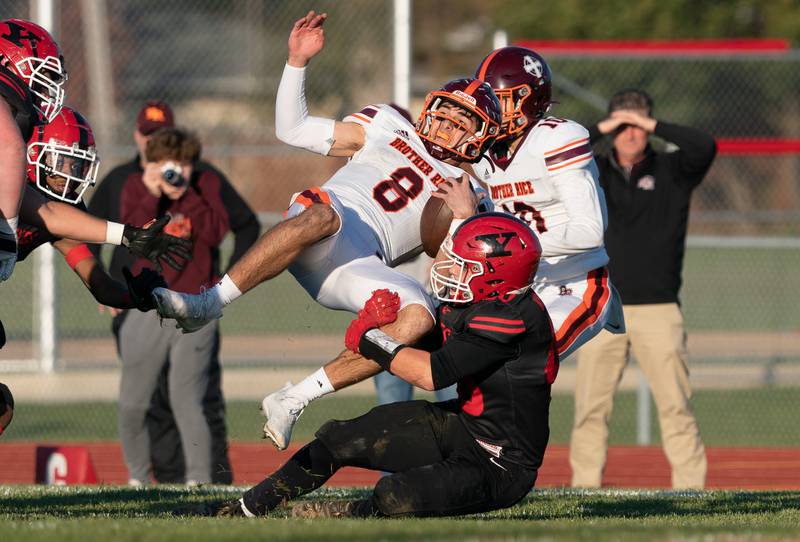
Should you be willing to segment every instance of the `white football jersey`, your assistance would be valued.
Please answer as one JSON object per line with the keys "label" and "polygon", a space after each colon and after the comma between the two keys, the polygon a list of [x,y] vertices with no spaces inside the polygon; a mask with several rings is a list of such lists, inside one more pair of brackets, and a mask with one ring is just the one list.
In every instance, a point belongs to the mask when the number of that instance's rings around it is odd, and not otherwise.
{"label": "white football jersey", "polygon": [[421,252],[420,221],[422,211],[432,192],[447,177],[457,177],[465,173],[461,169],[437,160],[429,154],[411,122],[390,105],[370,105],[342,120],[357,123],[365,128],[365,141],[363,147],[350,158],[347,164],[336,172],[323,186],[325,190],[333,192],[347,207],[353,209],[359,216],[377,235],[384,252],[383,257],[387,265],[392,266]]}
{"label": "white football jersey", "polygon": [[552,282],[583,274],[608,264],[608,257],[602,240],[607,223],[607,209],[590,144],[588,131],[576,122],[549,116],[539,121],[528,133],[512,155],[501,158],[489,152],[474,168],[475,173],[487,186],[496,210],[511,213],[529,224],[539,237],[543,251],[535,282]]}

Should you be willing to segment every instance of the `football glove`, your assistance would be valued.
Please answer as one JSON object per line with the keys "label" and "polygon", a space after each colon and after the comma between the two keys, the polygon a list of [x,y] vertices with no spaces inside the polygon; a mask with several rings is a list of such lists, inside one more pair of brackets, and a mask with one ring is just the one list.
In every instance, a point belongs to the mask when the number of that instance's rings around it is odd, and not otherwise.
{"label": "football glove", "polygon": [[363,335],[371,329],[380,327],[396,320],[400,305],[399,295],[386,289],[374,290],[372,296],[358,313],[358,318],[351,322],[345,334],[345,344],[347,348],[355,353],[359,353],[359,343]]}
{"label": "football glove", "polygon": [[175,257],[189,261],[191,257],[192,241],[163,233],[163,229],[168,223],[170,219],[169,215],[164,215],[147,227],[141,228],[125,225],[123,236],[123,243],[133,254],[150,260],[155,266],[158,272],[162,271],[160,259],[164,260],[166,264],[177,270],[183,269],[185,263],[179,263]]}
{"label": "football glove", "polygon": [[144,268],[138,275],[134,276],[128,267],[123,267],[122,272],[125,279],[130,297],[138,310],[145,312],[157,308],[152,293],[154,289],[159,287],[166,288],[167,284],[163,277],[158,273],[148,268]]}

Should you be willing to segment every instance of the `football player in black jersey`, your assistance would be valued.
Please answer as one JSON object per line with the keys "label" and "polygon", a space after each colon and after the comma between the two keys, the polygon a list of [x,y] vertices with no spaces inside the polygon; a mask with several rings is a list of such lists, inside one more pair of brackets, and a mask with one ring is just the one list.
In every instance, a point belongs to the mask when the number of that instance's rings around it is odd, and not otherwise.
{"label": "football player in black jersey", "polygon": [[346,345],[377,363],[380,367],[421,388],[429,391],[458,383],[459,399],[443,403],[412,401],[379,406],[360,417],[345,421],[327,421],[316,434],[316,439],[297,452],[284,466],[242,496],[241,500],[207,506],[202,512],[223,516],[261,516],[281,504],[322,486],[341,466],[354,466],[393,473],[380,479],[369,499],[354,501],[314,501],[295,506],[292,514],[302,517],[437,516],[477,513],[510,506],[522,499],[534,485],[549,437],[548,417],[551,385],[556,377],[559,365],[550,318],[536,294],[529,289],[542,252],[538,240],[527,225],[509,214],[483,213],[464,221],[443,246],[443,256],[431,269],[431,282],[436,296],[443,302],[439,309],[438,343],[429,351],[399,344],[377,328],[392,321],[400,302],[389,290],[376,291],[347,330]]}
{"label": "football player in black jersey", "polygon": [[[65,106],[49,123],[35,128],[28,144],[28,159],[27,178],[31,187],[49,201],[62,201],[85,212],[86,208],[82,198],[86,189],[95,183],[99,162],[92,130],[89,124],[81,114]],[[146,269],[134,278],[129,271],[125,273],[128,285],[116,281],[107,274],[84,243],[56,235],[47,230],[27,223],[23,214],[17,229],[18,247],[18,260],[22,261],[39,246],[49,242],[61,253],[70,267],[81,279],[99,303],[121,309],[137,308],[146,312],[156,306],[150,294],[153,288],[166,284],[163,278],[152,270]]]}

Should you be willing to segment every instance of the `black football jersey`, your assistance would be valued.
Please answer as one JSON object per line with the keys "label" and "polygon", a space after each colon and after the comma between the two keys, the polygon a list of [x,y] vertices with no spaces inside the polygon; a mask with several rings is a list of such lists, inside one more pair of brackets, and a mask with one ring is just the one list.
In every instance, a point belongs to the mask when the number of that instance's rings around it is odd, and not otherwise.
{"label": "black football jersey", "polygon": [[35,127],[43,122],[33,103],[33,97],[28,87],[19,77],[4,66],[0,65],[0,96],[11,106],[14,116],[23,138],[26,142],[30,139]]}
{"label": "black football jersey", "polygon": [[485,301],[460,307],[456,305],[442,305],[439,309],[439,320],[444,342],[443,346],[431,354],[431,367],[434,386],[438,389],[457,382],[460,407],[459,415],[473,436],[490,454],[530,467],[539,468],[549,435],[548,414],[551,386],[557,375],[559,364],[551,321],[541,300],[532,290],[519,294],[509,294],[498,300]]}
{"label": "black football jersey", "polygon": [[[41,245],[61,239],[47,231],[26,223],[20,222],[17,227],[18,249],[17,261],[22,261],[32,252]],[[81,201],[72,205],[81,210],[87,212],[85,204]],[[53,200],[55,199],[46,194],[42,194],[47,198]]]}

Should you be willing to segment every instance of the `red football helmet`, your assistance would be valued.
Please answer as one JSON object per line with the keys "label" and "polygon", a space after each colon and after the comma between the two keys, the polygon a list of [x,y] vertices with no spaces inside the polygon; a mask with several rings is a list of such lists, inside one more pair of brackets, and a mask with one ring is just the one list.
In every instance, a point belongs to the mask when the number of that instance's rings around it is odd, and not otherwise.
{"label": "red football helmet", "polygon": [[[501,109],[497,98],[488,84],[473,78],[466,78],[449,81],[443,87],[428,94],[416,126],[416,130],[430,154],[435,158],[440,160],[453,159],[470,162],[477,162],[485,151],[492,145],[499,132],[501,119]],[[446,121],[448,129],[438,130],[436,134],[431,133],[435,121]],[[466,122],[471,117],[476,117],[478,126],[473,130]],[[447,105],[455,106],[465,114],[460,115]],[[441,140],[442,135],[448,138],[446,143]]]}
{"label": "red football helmet", "polygon": [[48,124],[36,127],[27,147],[27,170],[28,180],[36,185],[38,189],[60,200],[70,203],[80,202],[86,189],[95,184],[99,161],[95,148],[95,143],[91,127],[82,115],[68,107],[63,107],[57,116]]}
{"label": "red football helmet", "polygon": [[435,262],[431,270],[431,285],[435,296],[442,301],[454,303],[467,303],[496,298],[510,292],[522,289],[531,284],[537,270],[542,249],[537,237],[526,224],[512,215],[492,212],[475,215],[461,224],[451,237],[447,238],[441,247],[447,259]]}
{"label": "red football helmet", "polygon": [[552,81],[551,71],[544,58],[532,50],[522,47],[510,46],[495,50],[482,60],[476,71],[476,78],[486,82],[492,87],[501,103],[503,115],[500,133],[498,140],[514,138],[545,115],[551,105]]}
{"label": "red football helmet", "polygon": [[63,57],[57,44],[50,34],[42,27],[32,22],[18,19],[8,19],[0,23],[0,62],[25,82],[35,97],[34,104],[47,121],[53,121],[63,104],[65,92],[64,85],[67,79]]}

